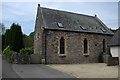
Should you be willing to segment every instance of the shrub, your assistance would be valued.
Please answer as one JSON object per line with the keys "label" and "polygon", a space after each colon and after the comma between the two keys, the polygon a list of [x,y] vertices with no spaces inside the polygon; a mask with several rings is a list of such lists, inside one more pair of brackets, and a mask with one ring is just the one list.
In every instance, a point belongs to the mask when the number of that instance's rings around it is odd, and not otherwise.
{"label": "shrub", "polygon": [[28,47],[30,48],[22,48],[20,51],[21,54],[29,54],[27,55],[33,54],[33,47]]}
{"label": "shrub", "polygon": [[7,56],[11,54],[10,46],[8,46],[3,50],[3,54]]}
{"label": "shrub", "polygon": [[7,60],[11,63],[13,62],[13,56],[15,53],[15,52],[10,50],[10,46],[7,46],[3,51],[2,53],[6,56]]}
{"label": "shrub", "polygon": [[3,51],[2,53],[7,57],[5,58],[9,61],[8,62],[12,63],[16,63],[20,64],[23,63],[21,64],[25,63],[24,64],[30,63],[30,54],[34,53],[33,52],[33,48],[32,47],[28,48],[24,48],[20,50],[20,53],[16,52],[10,50],[10,46],[7,46]]}

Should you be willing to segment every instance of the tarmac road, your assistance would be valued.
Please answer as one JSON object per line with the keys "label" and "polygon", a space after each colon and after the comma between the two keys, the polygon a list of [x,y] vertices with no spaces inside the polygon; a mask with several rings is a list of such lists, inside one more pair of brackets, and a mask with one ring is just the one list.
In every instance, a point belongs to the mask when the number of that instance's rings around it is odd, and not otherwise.
{"label": "tarmac road", "polygon": [[[12,64],[8,63],[4,58],[1,60],[2,64],[2,69],[1,67],[2,73],[2,77],[5,78],[73,78],[73,77],[57,70],[51,68],[47,66],[40,64]],[[2,58],[1,56],[0,58]]]}
{"label": "tarmac road", "polygon": [[20,65],[14,64],[13,67],[14,71],[19,75],[21,76],[19,77],[26,78],[73,78],[73,77],[64,73],[57,70],[51,68],[47,66],[40,64],[34,64]]}
{"label": "tarmac road", "polygon": [[[18,76],[17,73],[13,70],[12,65],[13,64],[8,63],[5,59],[4,57],[1,61],[0,59],[0,62],[2,62],[2,78],[20,78],[19,74]],[[0,56],[1,59],[3,57],[1,56]]]}
{"label": "tarmac road", "polygon": [[[87,78],[89,79],[85,78],[87,79],[82,78],[84,79],[79,79],[66,74],[62,72],[56,70],[44,65],[40,64],[24,64],[26,65],[22,64],[24,65],[12,64],[8,63],[5,59],[1,60],[2,57],[0,55],[0,71],[2,71],[1,75],[0,73],[0,78],[2,75],[2,78],[13,78],[9,80],[117,80],[119,79],[110,78],[112,79],[95,79],[97,78],[93,79],[93,78],[91,79]],[[2,79],[4,80],[8,80],[9,79]],[[1,66],[2,63],[2,68]],[[18,78],[20,79],[15,79]]]}

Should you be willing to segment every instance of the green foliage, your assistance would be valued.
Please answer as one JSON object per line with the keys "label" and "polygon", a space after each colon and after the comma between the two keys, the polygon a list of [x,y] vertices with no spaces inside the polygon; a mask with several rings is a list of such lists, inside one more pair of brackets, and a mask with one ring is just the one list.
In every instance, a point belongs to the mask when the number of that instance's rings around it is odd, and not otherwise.
{"label": "green foliage", "polygon": [[3,51],[4,47],[5,42],[4,44],[5,38],[5,34],[4,36],[5,32],[5,27],[3,23],[0,23],[0,38],[2,38],[2,45],[0,48],[1,49],[2,46],[2,51]]}
{"label": "green foliage", "polygon": [[5,27],[3,23],[0,23],[0,35],[5,33]]}
{"label": "green foliage", "polygon": [[12,41],[10,45],[11,45],[11,50],[19,52],[19,50],[23,48],[23,39],[22,35],[21,26],[20,26],[17,24],[13,24],[11,27],[11,36],[12,34],[11,38],[12,36],[11,40],[12,38],[11,42]]}
{"label": "green foliage", "polygon": [[4,50],[5,40],[5,35],[2,35],[2,52]]}
{"label": "green foliage", "polygon": [[34,40],[34,32],[31,32],[29,36],[25,35],[24,33],[23,38],[24,47],[29,47],[33,46]]}
{"label": "green foliage", "polygon": [[34,37],[34,32],[32,32],[28,35]]}
{"label": "green foliage", "polygon": [[3,51],[2,53],[7,57],[7,59],[11,64],[13,61],[13,55],[17,53],[10,50],[10,46],[8,45]]}
{"label": "green foliage", "polygon": [[26,48],[22,48],[20,51],[21,54],[29,54],[27,55],[33,54],[33,47],[30,47]]}
{"label": "green foliage", "polygon": [[[33,52],[33,48],[32,47],[28,48],[24,48],[20,50],[20,53],[16,52],[10,50],[10,46],[8,46],[3,50],[3,54],[7,57],[5,58],[9,61],[7,62],[13,63],[30,63],[30,54],[34,53]],[[17,61],[18,62],[16,62],[16,61]]]}
{"label": "green foliage", "polygon": [[21,26],[17,24],[13,23],[11,26],[11,28],[6,30],[5,37],[5,47],[7,47],[9,45],[11,49],[12,50],[18,52],[20,52],[18,51],[24,47],[23,44],[23,37],[21,29]]}
{"label": "green foliage", "polygon": [[3,51],[3,52],[1,53],[6,54],[10,51],[10,46],[7,46]]}
{"label": "green foliage", "polygon": [[7,29],[4,37],[5,37],[4,41],[5,39],[4,44],[5,42],[4,47],[7,47],[8,46],[10,42],[10,37],[11,39],[10,34],[10,29]]}
{"label": "green foliage", "polygon": [[114,33],[116,33],[118,29],[111,29],[110,27],[110,30]]}

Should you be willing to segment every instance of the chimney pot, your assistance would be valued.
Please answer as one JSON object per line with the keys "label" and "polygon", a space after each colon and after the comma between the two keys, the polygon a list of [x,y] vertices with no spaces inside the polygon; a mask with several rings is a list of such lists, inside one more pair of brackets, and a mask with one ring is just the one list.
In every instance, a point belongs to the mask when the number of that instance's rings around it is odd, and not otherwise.
{"label": "chimney pot", "polygon": [[95,16],[96,17],[97,17],[96,13]]}

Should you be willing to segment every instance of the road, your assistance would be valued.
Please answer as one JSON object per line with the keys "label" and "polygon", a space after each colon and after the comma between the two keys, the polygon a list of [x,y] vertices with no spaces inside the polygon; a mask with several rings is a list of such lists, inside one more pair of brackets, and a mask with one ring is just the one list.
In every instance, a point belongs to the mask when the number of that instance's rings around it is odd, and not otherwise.
{"label": "road", "polygon": [[2,62],[2,72],[1,70],[2,74],[2,78],[20,78],[19,74],[18,76],[17,74],[13,69],[12,64],[8,63],[5,59],[4,57],[3,60],[1,56],[0,58],[1,58],[0,62]]}
{"label": "road", "polygon": [[4,58],[1,62],[2,62],[2,70],[1,68],[2,72],[2,77],[5,78],[73,78],[73,77],[62,72],[56,70],[44,65],[40,64],[12,64],[8,63]]}
{"label": "road", "polygon": [[[118,79],[111,79],[113,78],[109,79],[98,79],[94,78],[96,79],[90,78],[92,79],[87,78],[89,79],[86,79],[82,78],[84,79],[79,79],[66,74],[56,70],[44,65],[40,64],[23,64],[25,65],[18,64],[20,65],[16,64],[9,64],[5,59],[1,60],[1,55],[0,58],[0,72],[3,72],[0,74],[0,78],[2,76],[4,78],[13,78],[9,80],[15,80],[17,79],[15,78],[20,78],[16,80],[116,80]],[[23,78],[25,79],[22,79]]]}
{"label": "road", "polygon": [[23,78],[74,78],[66,74],[56,70],[44,65],[40,64],[34,64],[20,65],[14,64],[13,67],[14,71],[18,74]]}

